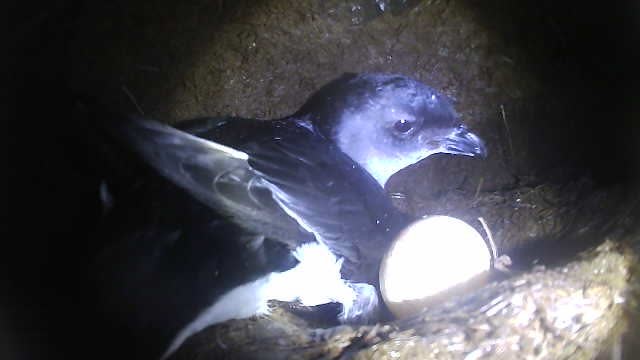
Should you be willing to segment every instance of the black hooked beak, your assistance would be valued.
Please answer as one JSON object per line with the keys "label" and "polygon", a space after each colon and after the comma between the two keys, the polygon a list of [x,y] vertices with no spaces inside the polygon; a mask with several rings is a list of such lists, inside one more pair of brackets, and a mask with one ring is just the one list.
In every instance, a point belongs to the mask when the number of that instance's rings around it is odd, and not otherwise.
{"label": "black hooked beak", "polygon": [[486,147],[483,140],[473,133],[468,130],[465,126],[461,125],[454,130],[454,132],[447,137],[444,142],[444,148],[446,153],[471,156],[479,156],[485,158],[487,155]]}

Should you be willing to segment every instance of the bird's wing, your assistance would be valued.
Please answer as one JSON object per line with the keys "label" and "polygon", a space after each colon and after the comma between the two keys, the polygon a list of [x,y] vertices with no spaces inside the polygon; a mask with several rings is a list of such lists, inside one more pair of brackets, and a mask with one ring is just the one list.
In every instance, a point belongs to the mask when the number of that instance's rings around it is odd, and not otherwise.
{"label": "bird's wing", "polygon": [[377,243],[388,238],[385,234],[390,225],[389,220],[397,214],[383,190],[372,177],[335,146],[319,136],[302,136],[298,133],[268,141],[264,141],[254,148],[248,146],[249,163],[254,170],[260,174],[280,206],[305,229],[315,235],[316,239],[326,244],[334,253],[355,263],[361,262],[371,246],[380,248],[383,244]]}
{"label": "bird's wing", "polygon": [[249,154],[221,144],[203,139],[155,121],[134,118],[127,121],[114,122],[111,128],[115,135],[123,140],[139,154],[151,167],[216,212],[221,214],[248,231],[286,243],[293,248],[303,242],[312,240],[313,236],[298,225],[274,200],[269,189],[264,186],[260,176],[248,164]]}
{"label": "bird's wing", "polygon": [[360,255],[375,263],[386,248],[387,242],[409,219],[395,209],[384,191],[371,176],[332,143],[314,132],[310,124],[291,118],[279,121],[260,121],[237,118],[204,118],[184,122],[177,126],[199,137],[214,140],[223,140],[248,154],[250,167],[263,178],[265,187],[271,189],[274,198],[283,209],[305,229],[314,234],[317,239],[325,243],[338,255],[357,262]]}
{"label": "bird's wing", "polygon": [[278,131],[278,136],[261,135],[244,139],[240,149],[225,146],[153,121],[136,119],[123,124],[122,136],[137,150],[152,167],[214,210],[225,214],[241,227],[294,246],[308,240],[311,233],[316,240],[326,244],[334,253],[356,264],[373,247],[376,255],[384,244],[377,244],[388,230],[390,218],[395,212],[384,192],[373,179],[347,156],[325,139],[302,127],[298,127],[293,131]]}

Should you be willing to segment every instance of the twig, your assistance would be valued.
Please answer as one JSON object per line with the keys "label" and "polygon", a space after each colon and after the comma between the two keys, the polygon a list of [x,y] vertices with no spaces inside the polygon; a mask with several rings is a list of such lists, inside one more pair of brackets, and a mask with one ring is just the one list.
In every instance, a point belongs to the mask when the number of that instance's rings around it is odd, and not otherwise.
{"label": "twig", "polygon": [[493,239],[492,234],[486,222],[483,218],[484,217],[479,217],[478,219],[481,224],[482,225],[484,230],[487,235],[489,242],[490,248],[492,253],[493,259],[498,259],[497,248]]}
{"label": "twig", "polygon": [[121,88],[122,90],[127,96],[131,101],[141,115],[144,115],[144,112],[138,103],[135,97],[134,96],[125,85],[122,85]]}
{"label": "twig", "polygon": [[394,193],[390,193],[390,197],[396,199],[406,199],[407,197],[408,196],[404,193],[398,192],[392,192]]}
{"label": "twig", "polygon": [[508,267],[512,265],[512,259],[507,255],[502,255],[498,256],[497,246],[496,246],[492,236],[492,234],[485,220],[481,216],[478,219],[482,225],[487,236],[493,257],[492,259],[493,267],[496,270],[506,273],[510,271]]}
{"label": "twig", "polygon": [[481,177],[478,183],[472,203],[475,203],[476,201],[484,181],[484,177]]}
{"label": "twig", "polygon": [[510,151],[510,155],[512,160],[514,159],[514,151],[512,139],[510,129],[507,121],[505,109],[503,104],[501,104],[500,107],[502,117],[504,125],[506,130]]}

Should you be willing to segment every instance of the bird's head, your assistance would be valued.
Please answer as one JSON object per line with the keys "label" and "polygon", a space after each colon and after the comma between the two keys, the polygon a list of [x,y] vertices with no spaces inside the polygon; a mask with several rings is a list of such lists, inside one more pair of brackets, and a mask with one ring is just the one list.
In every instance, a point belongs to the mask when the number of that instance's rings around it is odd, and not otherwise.
{"label": "bird's head", "polygon": [[486,156],[486,149],[482,140],[463,125],[448,99],[433,89],[418,81],[401,75],[383,74],[362,74],[358,75],[346,75],[324,87],[305,104],[297,114],[310,117],[318,131],[335,142],[340,149],[365,169],[383,186],[394,173],[435,153],[445,153],[472,156]]}

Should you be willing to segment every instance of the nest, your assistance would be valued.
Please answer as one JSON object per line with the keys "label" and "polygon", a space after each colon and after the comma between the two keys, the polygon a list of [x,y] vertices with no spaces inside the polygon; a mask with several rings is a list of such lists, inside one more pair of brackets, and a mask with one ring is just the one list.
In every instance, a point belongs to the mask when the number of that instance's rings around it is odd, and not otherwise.
{"label": "nest", "polygon": [[[289,304],[273,303],[269,315],[241,320],[234,320],[211,327],[191,338],[175,355],[176,359],[412,359],[557,358],[590,359],[598,355],[619,352],[621,336],[628,327],[629,314],[639,315],[633,294],[638,281],[637,258],[631,248],[640,244],[640,229],[632,227],[637,204],[619,206],[620,195],[614,191],[584,191],[584,182],[571,187],[546,185],[478,196],[473,201],[477,210],[486,214],[493,221],[498,237],[516,245],[503,250],[514,255],[514,270],[505,278],[496,280],[481,289],[451,299],[426,309],[419,315],[409,319],[360,327],[346,325],[327,327],[324,323],[290,310]],[[540,242],[541,237],[553,243],[553,247]],[[510,216],[504,217],[505,208],[510,208]],[[501,226],[495,226],[497,219],[502,219]],[[537,241],[530,240],[535,233]]]}

